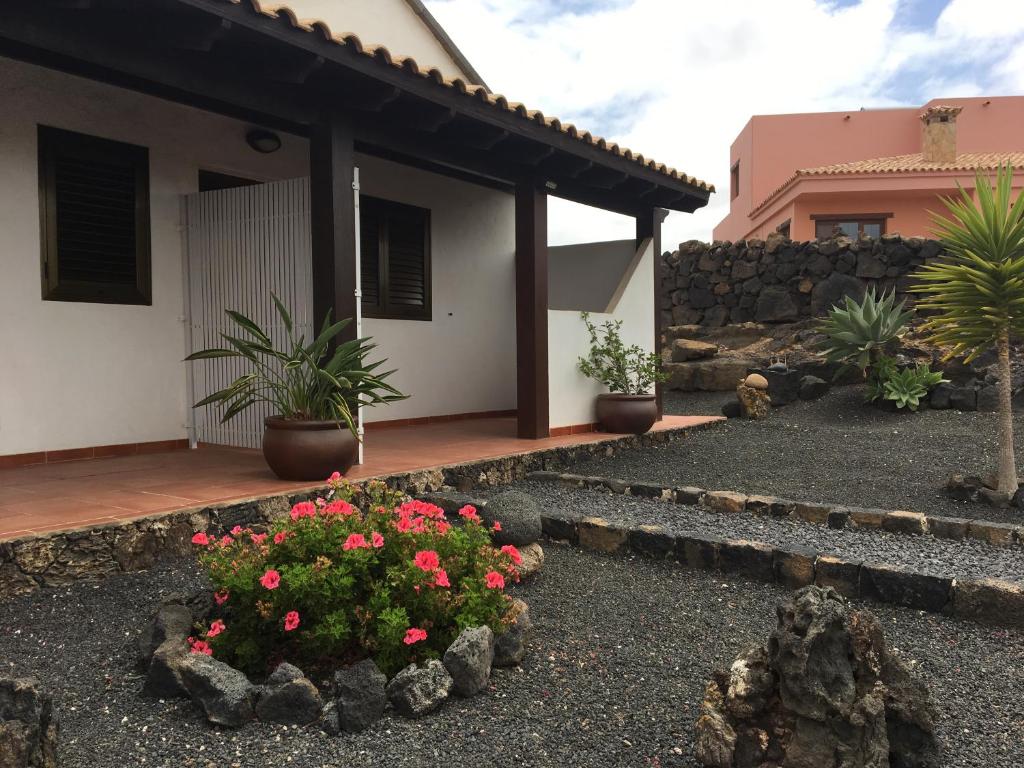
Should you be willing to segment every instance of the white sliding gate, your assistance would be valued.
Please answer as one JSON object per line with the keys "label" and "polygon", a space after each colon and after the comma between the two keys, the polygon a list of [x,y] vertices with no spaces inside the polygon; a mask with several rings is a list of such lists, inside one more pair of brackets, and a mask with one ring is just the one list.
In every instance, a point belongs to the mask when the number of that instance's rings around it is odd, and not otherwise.
{"label": "white sliding gate", "polygon": [[[246,335],[224,312],[228,309],[237,310],[261,326],[279,344],[286,332],[274,308],[271,293],[276,294],[292,314],[297,333],[311,339],[312,292],[309,179],[303,178],[187,195],[184,204],[186,286],[190,351],[228,346],[219,334]],[[259,403],[222,425],[217,407],[193,409],[192,441],[255,448],[261,445],[264,417],[272,413],[271,405]],[[191,362],[189,388],[193,403],[223,387],[248,370],[248,362],[230,359]]]}

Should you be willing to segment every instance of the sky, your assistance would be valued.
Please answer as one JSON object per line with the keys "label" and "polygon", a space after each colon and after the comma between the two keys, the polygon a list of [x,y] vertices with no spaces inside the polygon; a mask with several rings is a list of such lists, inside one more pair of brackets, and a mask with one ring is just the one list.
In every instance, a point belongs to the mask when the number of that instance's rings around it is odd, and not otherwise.
{"label": "sky", "polygon": [[[671,213],[662,228],[665,249],[687,239],[710,239],[712,229],[728,210],[729,145],[752,115],[919,106],[935,97],[1024,94],[1024,0],[425,0],[430,9],[492,90],[714,184],[719,191],[697,214]],[[552,198],[549,210],[549,241],[552,245],[634,237],[633,220]]]}

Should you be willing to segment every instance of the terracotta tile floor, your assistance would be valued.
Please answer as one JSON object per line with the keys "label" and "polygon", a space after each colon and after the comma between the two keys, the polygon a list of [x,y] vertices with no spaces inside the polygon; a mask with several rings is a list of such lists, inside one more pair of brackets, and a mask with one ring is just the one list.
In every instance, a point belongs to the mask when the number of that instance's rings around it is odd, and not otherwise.
{"label": "terracotta tile floor", "polygon": [[[93,459],[0,470],[0,540],[31,533],[75,528],[234,499],[256,496],[317,485],[280,481],[269,471],[259,451],[221,447],[204,447],[194,450]],[[609,439],[609,435],[598,433],[580,434],[537,440],[516,439],[513,418],[494,418],[381,429],[367,433],[364,464],[354,467],[348,477],[357,479]],[[667,416],[653,428],[657,430],[685,428],[715,421],[715,417]]]}

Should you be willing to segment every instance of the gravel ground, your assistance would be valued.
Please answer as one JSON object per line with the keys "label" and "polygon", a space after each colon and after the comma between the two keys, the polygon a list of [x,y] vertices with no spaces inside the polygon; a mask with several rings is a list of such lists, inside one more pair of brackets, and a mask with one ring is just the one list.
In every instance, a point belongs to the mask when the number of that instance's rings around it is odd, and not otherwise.
{"label": "gravel ground", "polygon": [[[650,766],[695,768],[690,734],[711,668],[726,664],[749,642],[763,642],[774,623],[774,604],[786,594],[780,588],[691,571],[670,564],[596,554],[550,545],[545,571],[518,591],[529,601],[538,633],[522,670],[496,672],[491,689],[468,702],[450,701],[441,712],[416,722],[388,716],[362,735],[330,738],[315,730],[251,724],[236,732],[208,727],[189,703],[149,701],[138,693],[142,682],[132,664],[136,634],[163,592],[193,588],[201,581],[193,565],[181,562],[142,573],[117,575],[102,582],[38,593],[0,606],[0,658],[11,673],[37,675],[56,695],[62,718],[62,765],[66,768],[182,767],[349,766],[402,766],[460,768],[487,766]],[[892,646],[912,661],[928,682],[940,714],[938,726],[947,766],[998,768],[1024,765],[1024,634],[987,629],[973,624],[894,607],[874,606]]]}
{"label": "gravel ground", "polygon": [[779,547],[798,545],[810,547],[822,554],[837,555],[850,562],[861,561],[910,567],[917,572],[956,578],[989,577],[1024,583],[1024,549],[1013,547],[994,547],[978,541],[940,539],[929,535],[915,536],[865,529],[832,530],[826,526],[789,518],[778,519],[748,514],[729,514],[677,504],[667,503],[584,488],[568,488],[552,483],[526,481],[508,487],[528,492],[552,515],[574,518],[596,516],[627,525],[658,524],[674,533],[692,532],[714,537],[758,540]]}
{"label": "gravel ground", "polygon": [[[774,410],[763,422],[733,419],[674,443],[581,462],[567,471],[706,488],[770,494],[798,500],[917,511],[932,514],[1024,523],[1024,512],[953,501],[940,492],[949,474],[956,471],[982,475],[996,468],[996,414],[927,410],[917,413],[889,413],[864,404],[861,387],[838,387],[818,401],[798,402]],[[732,396],[728,393],[667,393],[666,412],[680,414],[720,414],[720,406]],[[1018,457],[1024,457],[1024,413],[1017,413],[1016,430]]]}

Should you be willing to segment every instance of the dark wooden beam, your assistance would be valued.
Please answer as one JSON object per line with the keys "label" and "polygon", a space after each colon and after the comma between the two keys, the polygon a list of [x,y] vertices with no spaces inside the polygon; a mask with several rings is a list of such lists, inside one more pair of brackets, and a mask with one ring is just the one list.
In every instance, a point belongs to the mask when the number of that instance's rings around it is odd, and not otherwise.
{"label": "dark wooden beam", "polygon": [[[660,299],[662,272],[661,233],[661,225],[667,212],[658,208],[648,208],[636,217],[636,246],[639,247],[642,241],[647,238],[652,238],[654,283],[652,304],[654,319],[654,344],[653,348],[660,361],[662,332]],[[662,419],[664,411],[663,402],[663,387],[662,383],[656,383],[655,390],[658,412],[658,420]]]}
{"label": "dark wooden beam", "polygon": [[553,147],[540,144],[534,144],[520,149],[503,148],[503,154],[510,158],[516,162],[535,167],[553,155],[555,151]]}
{"label": "dark wooden beam", "polygon": [[197,52],[210,52],[216,43],[227,35],[232,27],[232,23],[226,19],[208,18],[184,18],[171,16],[162,22],[154,21],[154,25],[160,28],[160,41],[168,47]]}
{"label": "dark wooden beam", "polygon": [[356,110],[363,112],[376,113],[383,111],[386,106],[396,101],[402,96],[402,91],[395,87],[364,82],[360,84],[344,88],[342,102],[347,109]]}
{"label": "dark wooden beam", "polygon": [[52,14],[42,15],[31,3],[6,5],[0,17],[0,55],[44,66],[223,114],[304,135],[318,113],[308,100],[293,89],[271,87],[265,82],[240,74],[237,68],[214,66],[203,56],[185,56],[167,49],[156,40],[135,39],[127,27],[119,28],[91,19],[92,11],[74,12],[65,23],[53,23]]}
{"label": "dark wooden beam", "polygon": [[[325,112],[313,127],[310,140],[310,195],[313,302],[313,326],[317,333],[328,312],[334,320],[356,317],[355,213],[353,175],[355,165],[352,123],[349,115],[336,109],[330,109]],[[357,338],[354,320],[336,339],[342,341]]]}
{"label": "dark wooden beam", "polygon": [[547,195],[542,183],[530,179],[517,182],[515,196],[517,393],[518,437],[526,439],[548,438],[550,431],[548,379],[548,257],[547,230]]}
{"label": "dark wooden beam", "polygon": [[412,78],[401,69],[384,65],[373,57],[367,57],[352,50],[350,46],[340,46],[318,35],[300,33],[276,19],[254,12],[246,4],[212,3],[208,0],[176,0],[179,4],[226,18],[284,44],[307,48],[341,64],[351,71],[391,85],[418,97],[455,110],[461,115],[509,131],[511,135],[542,141],[567,155],[624,172],[633,177],[647,179],[692,196],[699,204],[706,204],[710,193],[623,156],[619,156],[534,120],[525,120],[517,114],[497,108],[481,99],[470,97],[456,89],[441,86],[428,78]]}
{"label": "dark wooden beam", "polygon": [[283,59],[273,63],[272,66],[267,67],[266,73],[268,77],[276,82],[292,85],[300,85],[306,82],[316,73],[322,70],[326,62],[323,57],[309,54],[305,54],[287,60]]}

